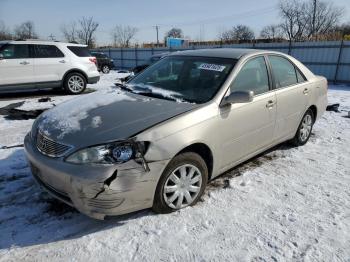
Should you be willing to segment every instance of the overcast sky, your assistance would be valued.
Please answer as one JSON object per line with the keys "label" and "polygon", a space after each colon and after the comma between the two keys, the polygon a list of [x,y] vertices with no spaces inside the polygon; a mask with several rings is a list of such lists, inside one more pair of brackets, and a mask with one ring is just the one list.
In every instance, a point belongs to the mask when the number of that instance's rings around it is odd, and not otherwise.
{"label": "overcast sky", "polygon": [[[51,33],[59,40],[63,39],[60,30],[61,25],[77,19],[83,16],[92,16],[100,24],[96,36],[99,44],[106,44],[111,42],[110,32],[114,25],[118,24],[136,26],[139,30],[135,38],[138,43],[155,41],[156,37],[155,25],[160,25],[160,39],[173,26],[182,28],[185,35],[193,39],[201,39],[205,40],[217,38],[220,31],[227,29],[237,24],[245,24],[249,26],[258,34],[264,25],[279,22],[277,7],[278,0],[270,0],[266,1],[258,0],[175,0],[171,1],[165,0],[148,0],[144,1],[128,0],[121,1],[115,0],[57,0],[53,1],[47,0],[0,0],[0,20],[4,21],[7,26],[11,27],[24,21],[31,20],[35,23],[36,30],[41,39],[47,39]],[[333,0],[333,4],[344,7],[346,11],[342,21],[350,21],[350,0]]]}

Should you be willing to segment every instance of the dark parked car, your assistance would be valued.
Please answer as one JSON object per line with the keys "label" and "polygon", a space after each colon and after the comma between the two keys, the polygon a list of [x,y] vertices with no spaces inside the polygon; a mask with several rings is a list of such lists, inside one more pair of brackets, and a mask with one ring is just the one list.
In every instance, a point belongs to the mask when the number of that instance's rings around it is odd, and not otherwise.
{"label": "dark parked car", "polygon": [[145,69],[152,64],[156,62],[162,58],[169,54],[168,52],[166,53],[156,54],[150,57],[144,64],[140,65],[137,66],[132,69],[132,71],[135,75],[139,73]]}
{"label": "dark parked car", "polygon": [[114,68],[113,59],[112,60],[109,56],[102,52],[91,52],[92,55],[96,57],[97,61],[98,70],[101,71],[106,74],[110,72],[110,70]]}

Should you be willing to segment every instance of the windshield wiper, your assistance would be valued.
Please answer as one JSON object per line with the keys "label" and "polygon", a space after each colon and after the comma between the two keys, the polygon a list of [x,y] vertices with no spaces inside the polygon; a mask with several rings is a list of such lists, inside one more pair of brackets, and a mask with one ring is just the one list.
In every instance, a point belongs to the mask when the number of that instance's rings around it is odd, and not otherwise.
{"label": "windshield wiper", "polygon": [[131,92],[134,90],[125,84],[121,83],[115,83],[116,86],[123,90]]}
{"label": "windshield wiper", "polygon": [[179,101],[175,98],[171,97],[162,95],[162,94],[144,91],[140,91],[140,92],[137,91],[133,93],[149,97],[163,99],[173,101]]}

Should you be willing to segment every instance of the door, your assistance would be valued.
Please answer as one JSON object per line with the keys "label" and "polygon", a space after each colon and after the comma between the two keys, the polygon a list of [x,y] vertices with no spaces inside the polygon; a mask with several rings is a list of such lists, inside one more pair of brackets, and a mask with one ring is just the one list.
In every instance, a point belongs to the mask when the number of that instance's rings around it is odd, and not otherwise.
{"label": "door", "polygon": [[48,45],[35,44],[33,47],[35,56],[34,61],[34,71],[37,83],[39,84],[46,83],[56,83],[54,82],[60,83],[65,73],[69,68],[69,61],[58,47],[54,45]]}
{"label": "door", "polygon": [[264,148],[271,144],[273,139],[273,132],[275,127],[276,109],[276,98],[275,93],[271,88],[270,79],[264,56],[259,56],[249,60],[244,64],[231,85],[229,92],[240,91],[254,91],[254,101],[247,103],[237,103],[225,108],[221,108],[220,116],[221,118],[220,137],[222,141],[222,158],[221,168],[224,169],[231,166],[238,161],[253,154],[260,149]]}
{"label": "door", "polygon": [[14,88],[14,85],[16,85],[16,89],[21,88],[25,88],[29,86],[33,87],[35,84],[35,80],[33,66],[33,60],[34,59],[30,58],[29,49],[27,44],[6,44],[0,48],[0,88],[3,90],[10,90]]}
{"label": "door", "polygon": [[275,86],[277,102],[277,107],[276,126],[274,134],[274,140],[282,140],[294,135],[304,113],[306,109],[308,96],[309,96],[311,91],[305,78],[291,61],[284,57],[276,55],[269,55],[268,59],[270,63]]}

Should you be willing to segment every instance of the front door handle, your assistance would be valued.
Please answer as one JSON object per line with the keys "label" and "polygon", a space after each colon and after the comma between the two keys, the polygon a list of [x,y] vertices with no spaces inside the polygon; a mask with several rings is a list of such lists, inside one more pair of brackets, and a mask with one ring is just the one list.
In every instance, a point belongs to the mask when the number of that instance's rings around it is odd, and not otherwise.
{"label": "front door handle", "polygon": [[27,61],[23,61],[19,63],[22,65],[26,65],[31,64]]}
{"label": "front door handle", "polygon": [[309,93],[309,92],[308,88],[305,88],[303,92],[305,95]]}
{"label": "front door handle", "polygon": [[61,60],[58,62],[62,63],[66,63],[66,61],[65,60]]}
{"label": "front door handle", "polygon": [[275,103],[273,102],[275,101],[269,100],[266,105],[267,109],[268,107],[269,109],[273,107]]}

